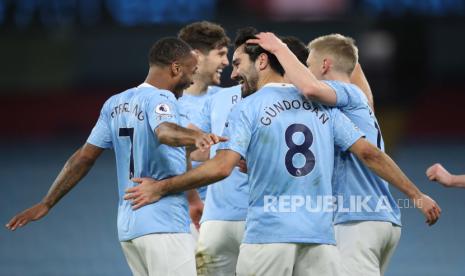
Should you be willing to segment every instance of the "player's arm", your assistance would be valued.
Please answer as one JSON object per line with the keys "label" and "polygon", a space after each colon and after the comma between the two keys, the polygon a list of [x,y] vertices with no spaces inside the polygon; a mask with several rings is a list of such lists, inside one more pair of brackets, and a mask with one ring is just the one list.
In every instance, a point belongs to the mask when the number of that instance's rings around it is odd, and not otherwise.
{"label": "player's arm", "polygon": [[189,214],[193,224],[194,224],[197,229],[197,231],[200,227],[200,220],[202,216],[203,212],[204,205],[196,189],[191,189],[186,192],[187,199],[189,204]]}
{"label": "player's arm", "polygon": [[215,134],[209,134],[199,131],[182,127],[176,124],[168,122],[163,122],[156,127],[155,130],[156,135],[160,143],[175,147],[186,146],[195,146],[201,149],[207,149],[212,145],[227,140],[226,138],[214,135]]}
{"label": "player's arm", "polygon": [[428,196],[422,193],[408,178],[391,158],[386,154],[370,143],[365,138],[360,138],[348,149],[353,153],[369,168],[379,176],[393,185],[410,198],[421,211],[427,219],[426,221],[429,225],[433,225],[439,218],[441,210],[437,203]]}
{"label": "player's arm", "polygon": [[28,222],[40,219],[46,215],[53,206],[65,195],[86,175],[93,165],[104,149],[87,143],[78,150],[68,159],[63,168],[56,178],[45,197],[43,198],[41,202],[23,211],[12,218],[6,226],[9,230],[14,230],[27,224]]}
{"label": "player's arm", "polygon": [[334,90],[324,82],[318,80],[308,68],[304,66],[285,44],[277,37],[273,33],[267,32],[265,33],[260,33],[256,35],[257,39],[251,39],[246,42],[249,43],[259,44],[261,47],[275,55],[285,70],[286,78],[297,87],[300,92],[306,97],[312,100],[319,102],[323,104],[332,106],[336,105],[336,94]]}
{"label": "player's arm", "polygon": [[[200,227],[200,220],[203,213],[204,204],[203,203],[196,189],[191,189],[186,192],[187,199],[189,204],[189,214],[191,218],[192,222],[198,230]],[[192,169],[192,164],[191,159],[190,157],[192,148],[188,147],[186,150],[186,171],[188,171]]]}
{"label": "player's arm", "polygon": [[[189,158],[194,161],[203,162],[209,159],[210,159],[210,151],[206,150],[195,149],[191,152],[190,153]],[[199,131],[202,131],[194,125],[193,124],[189,124],[187,127],[187,128]]]}
{"label": "player's arm", "polygon": [[435,181],[441,184],[445,187],[454,187],[465,188],[465,175],[458,175],[450,174],[441,164],[437,163],[428,168],[426,172],[427,177],[432,181]]}
{"label": "player's arm", "polygon": [[357,63],[351,75],[350,79],[351,83],[357,85],[365,95],[368,99],[368,103],[372,110],[374,111],[374,104],[373,95],[369,84],[364,74],[360,64],[358,63]]}
{"label": "player's arm", "polygon": [[184,174],[163,180],[159,181],[149,178],[134,178],[133,181],[140,184],[128,189],[124,198],[126,200],[131,200],[133,205],[133,209],[137,209],[143,206],[158,201],[163,195],[180,192],[214,183],[223,179],[230,175],[231,172],[240,159],[240,155],[236,152],[231,150],[220,150],[214,158],[207,161],[198,167],[189,171]]}

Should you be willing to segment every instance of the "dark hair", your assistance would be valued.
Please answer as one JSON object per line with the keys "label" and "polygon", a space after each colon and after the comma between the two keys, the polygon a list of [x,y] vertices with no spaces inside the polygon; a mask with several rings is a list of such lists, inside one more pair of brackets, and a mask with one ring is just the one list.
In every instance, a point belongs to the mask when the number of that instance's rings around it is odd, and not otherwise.
{"label": "dark hair", "polygon": [[287,36],[281,38],[282,40],[288,47],[291,51],[298,59],[302,64],[306,65],[306,62],[309,54],[309,50],[303,42],[297,38],[293,36]]}
{"label": "dark hair", "polygon": [[228,47],[230,43],[230,39],[227,36],[224,29],[219,25],[211,22],[205,21],[201,21],[190,24],[181,29],[178,34],[178,37],[186,42],[194,49],[200,50],[201,52],[206,53],[214,49],[224,47]]}
{"label": "dark hair", "polygon": [[[249,55],[251,61],[255,61],[260,54],[264,53],[268,55],[269,64],[271,68],[282,76],[284,75],[284,70],[275,55],[272,54],[264,49],[258,45],[254,44],[246,44],[244,50],[245,53]],[[242,45],[245,44],[248,39],[253,39],[258,32],[255,28],[251,27],[244,27],[246,28],[238,29],[234,44],[236,49]]]}
{"label": "dark hair", "polygon": [[171,64],[175,61],[180,60],[186,57],[191,53],[192,49],[187,43],[175,37],[168,37],[158,40],[151,48],[149,54],[149,65],[166,66]]}

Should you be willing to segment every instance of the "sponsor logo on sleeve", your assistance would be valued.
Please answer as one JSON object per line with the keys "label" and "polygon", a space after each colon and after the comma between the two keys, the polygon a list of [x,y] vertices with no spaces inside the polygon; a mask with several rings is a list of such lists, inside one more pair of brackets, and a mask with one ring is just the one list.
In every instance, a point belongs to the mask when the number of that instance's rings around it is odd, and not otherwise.
{"label": "sponsor logo on sleeve", "polygon": [[158,104],[155,108],[155,112],[158,116],[156,117],[159,119],[165,119],[174,117],[174,115],[173,115],[170,107],[168,104],[160,103],[162,104]]}

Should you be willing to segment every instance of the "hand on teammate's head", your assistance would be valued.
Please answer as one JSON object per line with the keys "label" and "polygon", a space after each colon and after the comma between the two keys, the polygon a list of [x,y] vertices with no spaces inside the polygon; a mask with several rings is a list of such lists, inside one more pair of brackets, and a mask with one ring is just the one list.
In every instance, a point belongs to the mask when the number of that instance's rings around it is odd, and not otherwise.
{"label": "hand on teammate's head", "polygon": [[248,45],[249,44],[257,44],[264,49],[272,53],[274,53],[280,49],[287,46],[286,45],[280,38],[279,38],[274,34],[270,32],[262,32],[256,35],[256,39],[251,39],[247,40]]}

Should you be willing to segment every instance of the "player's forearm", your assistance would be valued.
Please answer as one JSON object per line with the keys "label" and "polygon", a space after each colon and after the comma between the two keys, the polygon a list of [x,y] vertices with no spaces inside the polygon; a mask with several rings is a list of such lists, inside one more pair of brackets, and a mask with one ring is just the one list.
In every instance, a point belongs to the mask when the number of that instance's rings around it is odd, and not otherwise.
{"label": "player's forearm", "polygon": [[397,188],[411,199],[414,200],[420,197],[422,193],[408,178],[392,159],[386,154],[378,149],[374,147],[373,152],[367,154],[361,158],[362,162],[374,172],[379,176],[396,187]]}
{"label": "player's forearm", "polygon": [[192,169],[192,161],[190,156],[192,151],[191,148],[192,147],[186,147],[186,171],[188,171]]}
{"label": "player's forearm", "polygon": [[369,84],[364,74],[360,64],[358,63],[357,63],[353,71],[350,79],[352,84],[354,84],[358,86],[363,93],[364,93],[368,100],[370,106],[374,111],[374,104],[373,95]]}
{"label": "player's forearm", "polygon": [[199,162],[203,162],[207,161],[210,157],[210,151],[203,150],[205,151],[199,150],[194,150],[190,155],[191,160]]}
{"label": "player's forearm", "polygon": [[180,192],[205,186],[216,182],[225,178],[230,174],[230,170],[220,163],[215,160],[216,159],[212,159],[207,161],[200,166],[196,168],[189,171],[182,175],[167,179],[163,185],[162,190],[163,195]]}
{"label": "player's forearm", "polygon": [[308,97],[314,97],[314,92],[319,86],[319,82],[309,69],[303,65],[291,51],[288,47],[284,46],[274,52],[275,55],[284,69],[286,78],[300,90],[302,94]]}
{"label": "player's forearm", "polygon": [[175,147],[186,146],[191,146],[195,145],[195,138],[201,133],[198,131],[182,127],[176,124],[170,123],[162,123],[157,127],[155,131],[160,142],[160,143],[171,146]]}
{"label": "player's forearm", "polygon": [[201,201],[200,197],[196,189],[191,189],[186,192],[186,196],[189,203],[189,204],[193,204],[198,202]]}
{"label": "player's forearm", "polygon": [[465,188],[465,175],[451,175],[451,186],[455,187],[464,188]]}
{"label": "player's forearm", "polygon": [[47,194],[43,199],[42,202],[50,208],[51,208],[65,195],[86,175],[93,165],[95,160],[90,159],[81,156],[82,149],[80,149],[72,155],[68,160],[59,174],[50,188]]}

